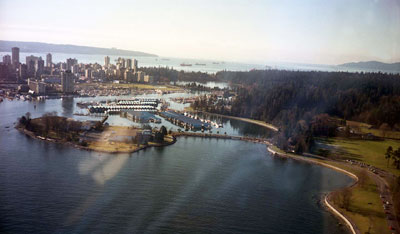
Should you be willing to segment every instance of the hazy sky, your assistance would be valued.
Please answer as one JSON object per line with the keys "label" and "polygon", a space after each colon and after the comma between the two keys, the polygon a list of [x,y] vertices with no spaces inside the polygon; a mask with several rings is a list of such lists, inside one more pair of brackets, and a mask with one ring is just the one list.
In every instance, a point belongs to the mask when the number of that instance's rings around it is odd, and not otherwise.
{"label": "hazy sky", "polygon": [[400,61],[400,0],[320,0],[228,1],[207,0],[185,1],[170,0],[166,1],[100,0],[93,1],[81,0],[37,0],[33,1],[19,0],[0,0],[0,39],[5,40],[31,41],[119,48],[153,53],[164,56],[213,59],[262,63],[273,61],[325,64],[336,64],[351,61],[378,60],[386,62]]}

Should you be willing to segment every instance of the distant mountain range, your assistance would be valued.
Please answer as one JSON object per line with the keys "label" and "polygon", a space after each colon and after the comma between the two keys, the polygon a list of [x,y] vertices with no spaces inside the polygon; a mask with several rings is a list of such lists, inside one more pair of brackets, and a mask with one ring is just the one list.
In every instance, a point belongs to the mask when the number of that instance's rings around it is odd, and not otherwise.
{"label": "distant mountain range", "polygon": [[111,48],[112,49],[86,46],[82,46],[63,44],[55,44],[35,42],[30,42],[10,41],[0,40],[0,52],[11,52],[11,47],[20,47],[20,52],[35,53],[56,53],[79,54],[95,54],[104,55],[127,56],[152,57],[158,57],[157,55],[136,51],[123,50],[119,49]]}
{"label": "distant mountain range", "polygon": [[355,69],[377,70],[384,71],[400,71],[400,62],[394,63],[384,63],[376,61],[368,61],[364,62],[358,62],[344,63],[337,66],[344,67]]}

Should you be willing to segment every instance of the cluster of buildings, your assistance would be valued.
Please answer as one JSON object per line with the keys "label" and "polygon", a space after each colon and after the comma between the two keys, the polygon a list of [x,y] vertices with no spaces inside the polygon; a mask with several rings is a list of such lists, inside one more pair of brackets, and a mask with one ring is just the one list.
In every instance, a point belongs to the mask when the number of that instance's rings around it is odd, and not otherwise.
{"label": "cluster of buildings", "polygon": [[155,82],[153,76],[147,75],[142,71],[138,71],[138,61],[134,59],[117,58],[116,64],[112,64],[109,55],[105,57],[103,66],[97,63],[91,64],[78,63],[78,60],[74,58],[69,58],[64,62],[53,63],[52,53],[47,54],[45,60],[41,57],[31,55],[26,57],[25,63],[21,62],[20,57],[20,49],[14,46],[11,50],[11,55],[4,55],[2,63],[0,63],[0,81],[17,84],[19,93],[30,92],[37,95],[46,95],[50,93],[74,94],[74,83],[81,83],[102,82],[131,83],[151,83]]}
{"label": "cluster of buildings", "polygon": [[105,59],[103,68],[107,77],[114,80],[123,81],[126,83],[154,83],[155,81],[153,76],[147,75],[142,71],[138,71],[138,62],[136,59],[132,59],[118,58],[115,65],[110,63],[110,57],[106,56]]}
{"label": "cluster of buildings", "polygon": [[0,81],[9,83],[13,83],[17,85],[17,93],[27,93],[35,95],[45,95],[49,93],[57,93],[70,94],[74,93],[74,85],[76,77],[68,68],[72,66],[71,64],[77,63],[77,59],[68,59],[66,64],[70,66],[63,66],[63,63],[55,64],[52,61],[52,56],[50,53],[46,55],[46,62],[40,57],[32,55],[26,57],[25,63],[20,61],[20,49],[14,46],[11,50],[11,55],[4,55],[2,64],[0,62]]}

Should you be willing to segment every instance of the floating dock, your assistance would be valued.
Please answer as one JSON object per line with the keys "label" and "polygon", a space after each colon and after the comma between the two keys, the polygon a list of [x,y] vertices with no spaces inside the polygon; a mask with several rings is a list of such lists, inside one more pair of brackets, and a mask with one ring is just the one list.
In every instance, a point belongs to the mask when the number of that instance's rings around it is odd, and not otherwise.
{"label": "floating dock", "polygon": [[181,126],[185,128],[192,129],[211,129],[211,125],[208,123],[204,123],[199,120],[188,117],[174,111],[168,110],[170,111],[161,112],[159,115],[176,125]]}

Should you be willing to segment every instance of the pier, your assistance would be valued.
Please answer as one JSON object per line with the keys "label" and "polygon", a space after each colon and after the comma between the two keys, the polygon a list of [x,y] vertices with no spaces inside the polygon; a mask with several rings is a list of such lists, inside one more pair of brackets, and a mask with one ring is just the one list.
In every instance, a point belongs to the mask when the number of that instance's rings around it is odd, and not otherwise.
{"label": "pier", "polygon": [[244,136],[234,136],[223,134],[215,134],[205,133],[185,132],[174,132],[173,131],[172,136],[176,137],[185,136],[197,137],[208,138],[227,139],[234,140],[238,140],[256,143],[266,144],[267,145],[271,145],[271,143],[265,138],[250,137]]}
{"label": "pier", "polygon": [[184,127],[186,129],[210,129],[211,127],[210,123],[203,122],[197,119],[191,118],[189,117],[174,111],[169,110],[164,112],[159,113],[160,116],[166,119],[176,125]]}

